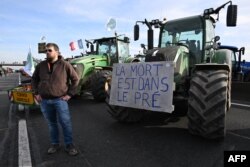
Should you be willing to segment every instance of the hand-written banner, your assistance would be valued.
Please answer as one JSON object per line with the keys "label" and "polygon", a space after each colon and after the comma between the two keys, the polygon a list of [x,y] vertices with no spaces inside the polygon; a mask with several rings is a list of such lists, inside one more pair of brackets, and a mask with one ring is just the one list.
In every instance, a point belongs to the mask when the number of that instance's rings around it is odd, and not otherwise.
{"label": "hand-written banner", "polygon": [[159,111],[171,113],[174,109],[174,106],[172,104],[174,84],[174,62],[149,62],[145,63],[132,63],[114,64],[113,68],[110,98],[110,104],[115,105],[136,108],[155,111]]}

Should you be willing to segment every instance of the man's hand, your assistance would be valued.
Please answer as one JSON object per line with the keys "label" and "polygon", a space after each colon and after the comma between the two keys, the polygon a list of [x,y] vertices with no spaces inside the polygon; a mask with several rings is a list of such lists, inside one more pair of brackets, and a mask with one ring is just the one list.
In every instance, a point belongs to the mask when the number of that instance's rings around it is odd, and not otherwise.
{"label": "man's hand", "polygon": [[62,95],[61,99],[66,101],[70,100],[71,96],[67,95],[63,96]]}
{"label": "man's hand", "polygon": [[41,96],[39,95],[34,95],[34,96],[38,103],[40,103],[42,100]]}

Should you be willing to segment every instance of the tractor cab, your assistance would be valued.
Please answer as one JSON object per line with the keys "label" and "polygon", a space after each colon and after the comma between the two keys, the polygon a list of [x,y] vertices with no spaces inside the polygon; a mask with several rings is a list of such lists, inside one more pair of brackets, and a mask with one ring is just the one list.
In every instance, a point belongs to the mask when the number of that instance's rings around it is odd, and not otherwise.
{"label": "tractor cab", "polygon": [[93,43],[97,44],[96,45],[96,54],[99,55],[103,55],[107,56],[108,62],[108,63],[111,67],[114,63],[117,63],[124,62],[125,59],[129,57],[129,38],[127,37],[122,38],[118,37],[109,37],[111,38],[107,38],[95,39]]}
{"label": "tractor cab", "polygon": [[193,17],[184,18],[172,21],[170,21],[166,22],[162,28],[160,34],[159,44],[158,48],[162,48],[170,46],[185,46],[188,50],[189,48],[189,58],[191,63],[190,65],[196,64],[201,62],[203,52],[204,44],[205,41],[210,41],[212,37],[210,36],[214,36],[213,28],[209,28],[213,25],[209,22],[204,23],[206,24],[210,33],[208,34],[206,39],[203,38],[205,33],[204,34],[205,31],[203,27],[202,16],[191,16]]}

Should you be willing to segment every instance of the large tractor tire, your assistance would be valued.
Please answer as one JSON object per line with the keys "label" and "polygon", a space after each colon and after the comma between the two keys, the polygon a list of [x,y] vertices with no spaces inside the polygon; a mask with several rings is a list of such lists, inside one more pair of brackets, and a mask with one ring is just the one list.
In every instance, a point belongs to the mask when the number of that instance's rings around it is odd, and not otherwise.
{"label": "large tractor tire", "polygon": [[102,71],[97,71],[94,75],[93,73],[92,84],[92,94],[95,100],[99,102],[104,102],[106,98],[107,95],[105,89],[105,83],[106,83],[108,78],[112,75],[111,72],[112,71],[104,70],[100,70]]}
{"label": "large tractor tire", "polygon": [[201,71],[197,71],[195,72],[190,84],[189,96],[188,105],[188,114],[187,114],[189,122],[188,127],[191,134],[198,135],[210,139],[223,139],[226,133],[225,120],[226,113],[229,109],[231,84],[230,83],[229,72],[226,70],[205,70]]}
{"label": "large tractor tire", "polygon": [[106,99],[105,101],[108,107],[107,106],[107,111],[110,113],[113,118],[120,122],[125,123],[134,123],[138,122],[142,120],[146,112],[146,111],[138,109],[126,107],[110,105],[109,102],[110,97],[111,83],[111,77],[106,83],[105,87],[106,89],[106,95],[107,93]]}

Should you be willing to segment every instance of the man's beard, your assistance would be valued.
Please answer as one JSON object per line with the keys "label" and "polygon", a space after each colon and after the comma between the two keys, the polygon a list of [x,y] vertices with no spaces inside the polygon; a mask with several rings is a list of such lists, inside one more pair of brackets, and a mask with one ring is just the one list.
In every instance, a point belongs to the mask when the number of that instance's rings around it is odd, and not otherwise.
{"label": "man's beard", "polygon": [[46,57],[47,55],[47,60],[48,62],[52,62],[54,59],[54,57],[47,54]]}
{"label": "man's beard", "polygon": [[49,57],[47,57],[47,61],[52,62],[53,60],[53,58]]}

